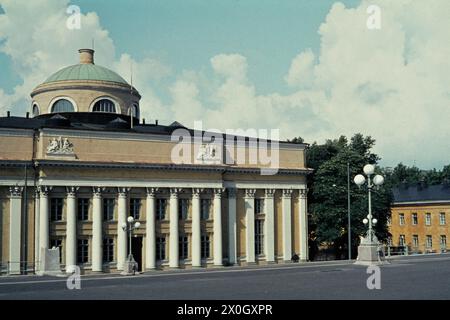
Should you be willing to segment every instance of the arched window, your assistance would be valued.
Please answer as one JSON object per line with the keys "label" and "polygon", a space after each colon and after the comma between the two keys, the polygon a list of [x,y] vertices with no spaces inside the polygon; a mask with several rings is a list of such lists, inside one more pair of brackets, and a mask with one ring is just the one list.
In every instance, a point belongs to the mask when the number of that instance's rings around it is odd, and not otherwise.
{"label": "arched window", "polygon": [[74,107],[72,103],[68,100],[66,99],[59,99],[53,104],[51,113],[68,112],[74,112]]}
{"label": "arched window", "polygon": [[133,104],[130,109],[129,114],[129,115],[133,115],[135,118],[139,118],[140,117],[139,110],[139,106],[137,104]]}
{"label": "arched window", "polygon": [[92,111],[95,112],[103,112],[116,113],[116,109],[114,104],[111,100],[105,99],[101,99],[95,103],[93,108]]}
{"label": "arched window", "polygon": [[33,117],[39,116],[39,106],[38,108],[37,104],[33,104],[32,111]]}

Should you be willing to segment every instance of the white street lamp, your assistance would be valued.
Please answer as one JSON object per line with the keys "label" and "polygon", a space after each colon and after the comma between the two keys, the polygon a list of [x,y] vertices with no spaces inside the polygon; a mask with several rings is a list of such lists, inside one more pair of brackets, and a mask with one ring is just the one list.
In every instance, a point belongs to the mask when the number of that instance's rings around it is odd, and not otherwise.
{"label": "white street lamp", "polygon": [[[368,225],[368,230],[366,236],[362,240],[358,249],[358,258],[356,263],[361,264],[367,264],[380,263],[380,258],[378,254],[378,240],[373,230],[373,226],[378,222],[377,219],[373,218],[371,204],[371,194],[373,186],[381,186],[384,182],[384,177],[380,175],[376,175],[372,178],[371,178],[375,171],[375,167],[371,164],[364,165],[363,171],[367,178],[368,200],[368,213],[367,218],[364,218],[363,221],[364,225]],[[354,177],[354,183],[360,187],[366,183],[366,178],[363,174],[359,174]]]}
{"label": "white street lamp", "polygon": [[139,221],[135,221],[134,217],[130,216],[127,219],[127,223],[123,223],[121,226],[124,231],[128,232],[129,238],[129,254],[125,263],[125,267],[123,272],[122,273],[123,275],[127,275],[134,274],[136,269],[137,269],[137,263],[136,263],[132,254],[132,240],[131,242],[132,235],[132,231],[139,228],[141,224],[140,223]]}

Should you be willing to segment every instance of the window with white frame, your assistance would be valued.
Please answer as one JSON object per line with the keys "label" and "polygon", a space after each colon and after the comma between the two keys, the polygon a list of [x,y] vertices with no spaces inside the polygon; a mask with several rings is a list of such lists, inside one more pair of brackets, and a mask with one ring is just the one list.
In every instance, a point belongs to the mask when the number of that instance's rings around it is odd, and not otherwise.
{"label": "window with white frame", "polygon": [[115,199],[111,198],[104,198],[103,201],[103,215],[104,221],[110,221],[114,220],[114,215]]}
{"label": "window with white frame", "polygon": [[441,248],[446,249],[447,246],[446,235],[441,235],[440,238],[440,244]]}
{"label": "window with white frame", "polygon": [[428,226],[432,225],[431,224],[431,213],[426,213],[425,216],[425,224]]}
{"label": "window with white frame", "polygon": [[184,260],[188,258],[188,246],[189,248],[188,237],[185,235],[183,235],[179,237],[179,259]]}
{"label": "window with white frame", "polygon": [[210,219],[210,214],[211,200],[209,199],[201,199],[201,218],[202,220],[206,220]]}
{"label": "window with white frame", "polygon": [[78,209],[77,216],[79,221],[87,221],[89,218],[88,214],[89,212],[89,199],[87,198],[79,198],[77,199],[78,205]]}
{"label": "window with white frame", "polygon": [[88,262],[89,252],[89,244],[88,239],[78,239],[77,244],[77,263],[86,263]]}
{"label": "window with white frame", "polygon": [[108,238],[104,238],[103,243],[103,262],[106,263],[113,262],[114,260],[114,239],[110,237],[106,237]]}
{"label": "window with white frame", "polygon": [[111,100],[105,99],[101,99],[94,104],[92,111],[95,112],[101,112],[116,113],[116,109],[114,104]]}
{"label": "window with white frame", "polygon": [[258,219],[255,222],[255,253],[256,255],[260,255],[264,254],[264,220]]}
{"label": "window with white frame", "polygon": [[257,198],[259,199],[255,199],[255,208],[254,213],[257,214],[263,214],[264,212],[264,199]]}
{"label": "window with white frame", "polygon": [[206,259],[210,257],[210,237],[207,235],[202,235],[201,238],[201,258]]}
{"label": "window with white frame", "polygon": [[140,218],[141,199],[139,198],[131,198],[130,201],[130,214],[135,220],[139,220]]}
{"label": "window with white frame", "polygon": [[52,198],[51,201],[51,220],[54,221],[60,221],[62,220],[63,210],[63,198]]}
{"label": "window with white frame", "polygon": [[156,238],[156,259],[159,260],[165,260],[166,258],[166,238],[161,236]]}
{"label": "window with white frame", "polygon": [[403,213],[399,213],[399,223],[400,225],[404,225],[405,223],[405,218]]}
{"label": "window with white frame", "polygon": [[166,199],[157,199],[156,204],[156,219],[159,220],[163,220],[165,219],[166,207],[166,203],[167,203]]}
{"label": "window with white frame", "polygon": [[441,212],[439,216],[440,216],[440,225],[445,225],[446,223],[446,217],[445,212]]}
{"label": "window with white frame", "polygon": [[419,245],[419,239],[418,235],[413,235],[413,247],[418,247]]}
{"label": "window with white frame", "polygon": [[189,199],[179,199],[178,204],[178,215],[180,220],[184,220],[188,219],[188,215]]}
{"label": "window with white frame", "polygon": [[426,247],[428,248],[432,248],[432,235],[427,235],[426,238]]}
{"label": "window with white frame", "polygon": [[417,225],[418,223],[418,217],[417,213],[412,213],[412,225]]}

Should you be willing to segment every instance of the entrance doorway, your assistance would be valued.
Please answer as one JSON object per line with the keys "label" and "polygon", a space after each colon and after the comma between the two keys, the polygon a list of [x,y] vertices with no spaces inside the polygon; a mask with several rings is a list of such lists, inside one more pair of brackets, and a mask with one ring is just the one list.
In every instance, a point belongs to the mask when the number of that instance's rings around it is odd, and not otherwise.
{"label": "entrance doorway", "polygon": [[131,244],[132,248],[132,252],[134,259],[138,264],[138,271],[142,271],[142,244],[143,238],[138,236],[139,237],[132,237],[131,239],[132,243]]}

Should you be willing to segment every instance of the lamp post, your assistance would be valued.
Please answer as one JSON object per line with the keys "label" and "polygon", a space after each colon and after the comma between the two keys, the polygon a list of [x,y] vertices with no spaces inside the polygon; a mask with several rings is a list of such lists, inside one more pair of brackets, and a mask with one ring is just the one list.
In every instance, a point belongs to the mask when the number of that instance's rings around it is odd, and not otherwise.
{"label": "lamp post", "polygon": [[[368,213],[367,217],[363,219],[363,223],[369,227],[365,237],[362,239],[358,249],[358,256],[356,264],[379,264],[383,263],[379,254],[378,245],[378,240],[373,230],[373,225],[377,224],[377,219],[373,218],[372,213],[372,208],[371,193],[374,186],[381,186],[384,182],[384,177],[380,175],[375,175],[372,180],[371,177],[374,174],[375,168],[371,163],[364,166],[363,171],[367,177],[368,199]],[[354,183],[360,187],[366,183],[365,175],[359,174],[354,177]]]}
{"label": "lamp post", "polygon": [[132,242],[131,244],[132,231],[140,227],[140,222],[136,221],[135,220],[132,216],[127,217],[127,222],[122,224],[122,229],[126,232],[128,232],[129,240],[129,252],[126,262],[125,260],[124,268],[123,272],[120,274],[125,275],[129,275],[133,274],[134,276],[135,271],[137,268],[137,264],[134,259],[132,253]]}

